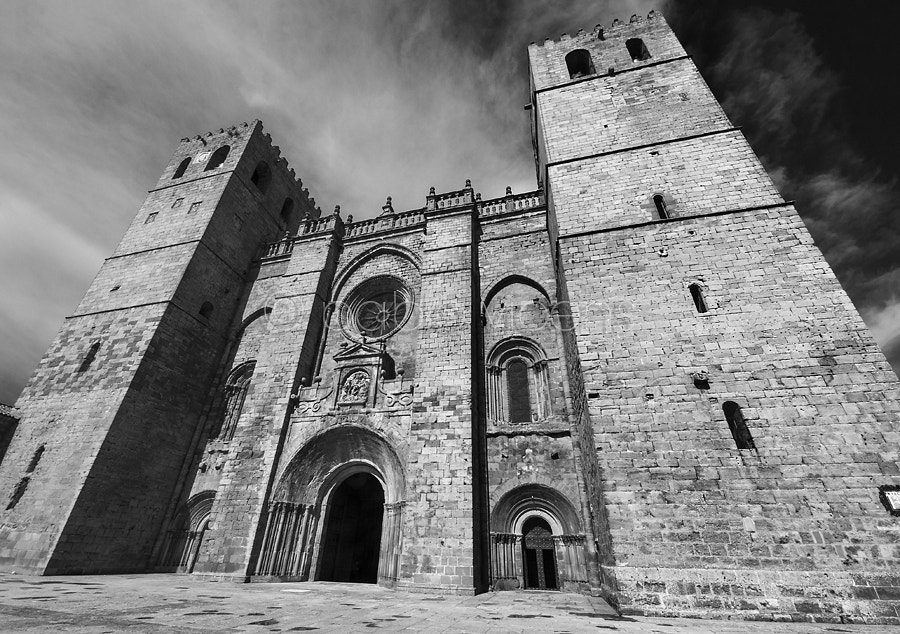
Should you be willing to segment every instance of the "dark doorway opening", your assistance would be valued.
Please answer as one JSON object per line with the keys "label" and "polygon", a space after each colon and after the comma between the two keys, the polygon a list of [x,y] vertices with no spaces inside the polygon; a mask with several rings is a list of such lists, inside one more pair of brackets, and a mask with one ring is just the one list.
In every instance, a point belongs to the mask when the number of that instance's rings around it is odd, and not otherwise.
{"label": "dark doorway opening", "polygon": [[525,589],[558,589],[556,565],[556,556],[552,532],[547,522],[539,517],[531,517],[523,524],[523,549],[525,569]]}
{"label": "dark doorway opening", "polygon": [[321,550],[320,580],[366,583],[376,583],[380,549],[382,521],[384,508],[384,492],[381,485],[375,477],[368,473],[357,473],[347,478],[335,488],[328,504],[325,532]]}

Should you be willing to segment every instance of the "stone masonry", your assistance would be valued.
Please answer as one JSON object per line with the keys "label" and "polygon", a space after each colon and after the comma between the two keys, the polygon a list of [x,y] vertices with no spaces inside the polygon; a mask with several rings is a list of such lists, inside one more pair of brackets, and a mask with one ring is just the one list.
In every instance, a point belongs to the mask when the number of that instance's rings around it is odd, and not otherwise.
{"label": "stone masonry", "polygon": [[47,574],[174,571],[217,580],[367,582],[411,592],[473,594],[489,590],[556,590],[602,597],[622,613],[900,624],[900,424],[900,385],[790,203],[783,200],[742,135],[730,122],[661,15],[652,14],[528,47],[537,189],[484,200],[469,180],[457,191],[428,193],[422,208],[396,212],[389,197],[376,218],[356,222],[338,208],[323,214],[257,121],[183,139],[128,231],[52,344],[15,407],[19,420],[0,467],[0,569]]}

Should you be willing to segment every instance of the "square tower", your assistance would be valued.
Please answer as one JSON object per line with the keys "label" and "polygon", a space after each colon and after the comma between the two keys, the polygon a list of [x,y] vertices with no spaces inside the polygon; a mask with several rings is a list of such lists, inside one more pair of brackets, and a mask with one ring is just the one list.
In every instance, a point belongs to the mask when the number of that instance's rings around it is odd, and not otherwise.
{"label": "square tower", "polygon": [[298,226],[299,215],[312,208],[310,200],[258,121],[183,140],[113,254],[106,260],[75,312],[68,317],[18,402],[21,421],[0,469],[0,490],[11,491],[0,530],[0,567],[48,574],[141,571],[150,565],[151,552],[185,460],[192,453],[200,411],[230,330],[248,268],[260,244]]}
{"label": "square tower", "polygon": [[894,583],[886,573],[900,563],[893,542],[896,530],[879,498],[879,486],[897,484],[898,381],[790,203],[783,200],[740,131],[732,125],[661,15],[655,14],[529,48],[537,168],[546,188],[551,245],[556,259],[562,312],[566,313],[570,379],[580,416],[593,509],[606,509],[608,532],[601,565],[617,587],[616,598],[625,610],[647,613],[851,614],[853,618],[878,618],[885,606],[856,600],[873,596],[865,586]]}

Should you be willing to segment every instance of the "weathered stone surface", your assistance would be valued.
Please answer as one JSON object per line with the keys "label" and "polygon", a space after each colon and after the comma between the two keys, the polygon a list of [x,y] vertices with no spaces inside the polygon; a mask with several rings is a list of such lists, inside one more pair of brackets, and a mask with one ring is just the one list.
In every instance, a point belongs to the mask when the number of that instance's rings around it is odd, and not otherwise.
{"label": "weathered stone surface", "polygon": [[[752,620],[899,623],[897,521],[879,501],[879,486],[900,484],[900,385],[791,205],[783,201],[739,130],[734,129],[664,20],[656,16],[529,47],[539,190],[482,200],[472,186],[426,196],[423,208],[397,213],[388,199],[377,218],[361,221],[319,211],[258,122],[183,141],[125,236],[49,349],[17,406],[21,421],[0,468],[0,568],[46,573],[175,570],[218,579],[367,581],[415,592],[471,594],[489,589],[552,588],[601,596],[627,613],[740,617]],[[571,76],[565,58],[581,48],[581,70]],[[224,144],[231,148],[222,165],[204,169]]]}

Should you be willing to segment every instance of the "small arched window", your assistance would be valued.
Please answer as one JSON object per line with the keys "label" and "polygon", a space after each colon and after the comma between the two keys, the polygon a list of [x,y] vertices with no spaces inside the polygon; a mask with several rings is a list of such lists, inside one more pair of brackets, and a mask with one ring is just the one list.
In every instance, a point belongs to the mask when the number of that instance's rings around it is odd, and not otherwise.
{"label": "small arched window", "polygon": [[213,313],[214,307],[212,303],[206,300],[201,306],[199,311],[199,315],[205,319],[209,319]]}
{"label": "small arched window", "polygon": [[653,196],[653,201],[656,209],[657,215],[659,219],[667,219],[670,217],[666,203],[664,198],[661,194],[657,194]]}
{"label": "small arched window", "polygon": [[227,380],[225,390],[225,401],[224,414],[218,436],[219,440],[228,441],[232,439],[248,392],[256,361],[250,361],[242,364],[233,370]]}
{"label": "small arched window", "polygon": [[78,372],[84,372],[90,367],[94,360],[100,347],[100,342],[95,340],[91,345],[88,351],[82,361],[78,369]]}
{"label": "small arched window", "polygon": [[692,283],[688,287],[696,309],[698,313],[705,313],[709,311],[703,294],[703,290],[699,283]]}
{"label": "small arched window", "polygon": [[280,214],[280,216],[283,222],[287,224],[291,223],[293,212],[294,202],[291,198],[287,198],[284,202]]}
{"label": "small arched window", "polygon": [[204,170],[205,171],[216,169],[224,163],[230,151],[230,146],[226,145],[217,149],[212,155]]}
{"label": "small arched window", "polygon": [[626,46],[633,61],[646,61],[651,57],[647,48],[642,39],[638,38],[631,38],[626,41]]}
{"label": "small arched window", "polygon": [[172,179],[177,179],[182,177],[186,171],[191,162],[191,158],[187,157],[181,162],[173,175]]}
{"label": "small arched window", "polygon": [[266,193],[271,179],[271,172],[268,164],[264,161],[260,161],[257,165],[251,178],[251,181],[261,193]]}
{"label": "small arched window", "polygon": [[506,369],[507,379],[507,388],[509,405],[510,423],[531,422],[531,402],[528,375],[528,367],[522,359],[515,359],[508,364]]}
{"label": "small arched window", "polygon": [[576,49],[566,55],[565,60],[570,77],[573,79],[589,75],[595,74],[594,66],[589,52],[584,49]]}
{"label": "small arched window", "polygon": [[723,412],[732,434],[734,440],[738,449],[756,449],[755,445],[739,405],[732,401],[726,401],[723,405]]}
{"label": "small arched window", "polygon": [[513,337],[498,343],[487,357],[487,406],[489,418],[496,423],[525,423],[548,418],[551,414],[548,369],[546,356],[536,342],[520,337]]}

